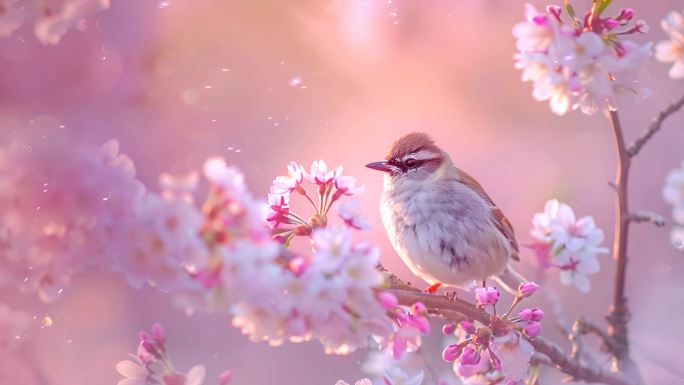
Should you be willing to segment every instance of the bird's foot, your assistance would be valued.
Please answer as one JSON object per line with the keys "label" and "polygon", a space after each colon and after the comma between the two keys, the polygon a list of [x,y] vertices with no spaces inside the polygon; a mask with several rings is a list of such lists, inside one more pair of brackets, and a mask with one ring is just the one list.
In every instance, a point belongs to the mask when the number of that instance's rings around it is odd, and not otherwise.
{"label": "bird's foot", "polygon": [[447,292],[445,293],[445,297],[451,301],[455,301],[454,300],[459,297],[458,296],[456,291],[452,291],[454,292]]}
{"label": "bird's foot", "polygon": [[442,283],[439,282],[432,285],[423,291],[426,293],[428,293],[432,294],[436,293],[440,286],[441,288],[442,284]]}

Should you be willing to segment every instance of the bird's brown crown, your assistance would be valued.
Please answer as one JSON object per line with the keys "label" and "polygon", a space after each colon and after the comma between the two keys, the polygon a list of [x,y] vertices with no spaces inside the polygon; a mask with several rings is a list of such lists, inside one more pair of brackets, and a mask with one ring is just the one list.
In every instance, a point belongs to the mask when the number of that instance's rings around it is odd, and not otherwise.
{"label": "bird's brown crown", "polygon": [[400,159],[406,155],[420,151],[425,150],[438,154],[441,152],[440,148],[436,145],[434,140],[427,134],[420,132],[414,132],[403,136],[396,140],[390,149],[386,156],[386,160]]}

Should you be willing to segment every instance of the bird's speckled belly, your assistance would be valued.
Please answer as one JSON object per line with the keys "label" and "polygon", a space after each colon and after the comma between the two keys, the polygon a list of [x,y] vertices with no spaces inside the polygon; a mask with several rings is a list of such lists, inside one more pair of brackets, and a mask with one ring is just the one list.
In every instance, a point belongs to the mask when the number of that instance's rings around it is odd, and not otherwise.
{"label": "bird's speckled belly", "polygon": [[471,220],[466,216],[460,217],[444,210],[438,210],[410,216],[405,214],[406,207],[385,199],[381,206],[382,218],[391,243],[403,261],[415,275],[431,284],[439,282],[450,285],[461,285],[477,280],[482,280],[502,272],[506,266],[510,251],[498,232],[490,223]]}

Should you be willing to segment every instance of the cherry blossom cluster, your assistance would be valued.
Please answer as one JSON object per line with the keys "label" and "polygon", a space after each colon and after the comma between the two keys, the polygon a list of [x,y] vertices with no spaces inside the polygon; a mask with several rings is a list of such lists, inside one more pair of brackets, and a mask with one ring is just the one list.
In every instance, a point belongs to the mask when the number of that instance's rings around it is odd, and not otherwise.
{"label": "cherry blossom cluster", "polygon": [[[329,209],[341,198],[355,195],[366,190],[363,186],[358,187],[354,178],[342,174],[343,168],[340,166],[330,171],[323,160],[314,161],[309,172],[295,162],[291,162],[288,166],[288,175],[276,177],[271,185],[268,198],[270,209],[268,216],[268,220],[275,238],[281,241],[287,246],[295,236],[310,236],[315,229],[327,226]],[[348,227],[361,230],[368,228],[368,223],[355,212],[356,202],[350,201],[343,205],[338,205],[338,215]],[[308,217],[295,213],[290,207],[290,199],[293,194],[300,196],[311,206],[313,213]],[[317,203],[311,198],[304,185],[305,179],[314,185],[317,191]]]}
{"label": "cherry blossom cluster", "polygon": [[414,352],[420,348],[422,341],[422,336],[430,333],[430,324],[427,315],[427,310],[424,304],[418,302],[409,307],[399,306],[397,298],[391,292],[382,292],[377,296],[383,306],[387,311],[388,315],[394,322],[394,329],[388,338],[378,337],[380,348],[389,347],[392,357],[396,360],[401,359],[405,352]]}
{"label": "cherry blossom cluster", "polygon": [[[166,346],[166,334],[162,324],[156,323],[151,326],[150,332],[143,331],[139,332],[139,341],[136,353],[132,356],[132,360],[123,360],[116,365],[116,370],[125,378],[119,381],[117,385],[201,385],[205,384],[206,370],[203,365],[197,365],[193,367],[186,373],[177,371],[174,367],[167,353]],[[218,385],[225,385],[229,383],[232,377],[232,371],[226,370],[218,378]]]}
{"label": "cherry blossom cluster", "polygon": [[69,283],[73,274],[97,264],[106,265],[105,260],[118,254],[119,248],[112,241],[112,236],[118,232],[121,223],[133,216],[135,204],[146,194],[143,185],[135,179],[135,169],[132,161],[124,154],[119,154],[117,141],[109,141],[99,148],[92,146],[80,146],[56,141],[49,144],[38,143],[31,148],[15,143],[0,149],[0,285],[11,285],[25,291],[37,291],[44,301],[53,301]]}
{"label": "cherry blossom cluster", "polygon": [[655,47],[655,58],[659,61],[666,63],[674,63],[669,71],[669,76],[674,79],[684,79],[684,15],[676,11],[671,11],[664,20],[661,21],[661,28],[669,35],[669,40],[659,42]]}
{"label": "cherry blossom cluster", "polygon": [[[270,345],[319,339],[327,353],[345,354],[367,345],[370,336],[381,339],[398,354],[416,348],[420,343],[419,335],[413,333],[419,325],[422,333],[426,332],[427,322],[418,304],[404,316],[396,305],[390,309],[373,291],[383,283],[383,278],[377,267],[379,251],[368,243],[352,243],[349,221],[342,218],[341,222],[349,226],[332,225],[328,223],[328,212],[333,203],[343,196],[361,192],[360,188],[355,187],[353,178],[341,175],[341,167],[329,172],[323,161],[314,162],[311,173],[306,173],[298,164],[290,163],[288,176],[276,178],[271,188],[266,214],[244,188],[242,175],[218,159],[207,161],[204,172],[211,185],[209,196],[203,206],[204,221],[200,233],[208,247],[210,255],[205,265],[195,266],[191,275],[204,286],[194,298],[197,306],[216,310],[229,309],[233,316],[232,323],[254,341],[267,341]],[[288,208],[289,196],[296,193],[304,197],[315,209],[307,222]],[[313,251],[303,253],[287,248],[296,235],[308,237]],[[306,178],[319,187],[319,201],[316,205],[301,184]],[[264,225],[270,223],[272,232]]]}
{"label": "cherry blossom cluster", "polygon": [[684,250],[684,161],[681,166],[681,167],[671,170],[666,178],[662,193],[665,200],[673,206],[672,216],[676,226],[672,229],[670,236],[672,244],[679,250]]}
{"label": "cherry blossom cluster", "polygon": [[608,249],[600,246],[604,238],[603,231],[596,226],[594,220],[590,215],[577,219],[571,207],[553,198],[545,204],[544,211],[534,215],[531,235],[537,240],[529,246],[534,250],[542,268],[557,268],[560,272],[560,279],[563,284],[568,285],[573,284],[582,292],[589,292],[590,286],[589,275],[597,273],[601,268],[597,258],[598,255],[608,253]]}
{"label": "cherry blossom cluster", "polygon": [[548,6],[544,12],[537,11],[531,4],[526,4],[526,21],[515,25],[513,33],[517,41],[518,52],[515,56],[515,67],[523,71],[522,80],[534,83],[533,98],[539,101],[549,100],[551,111],[562,116],[570,109],[579,109],[586,114],[592,114],[601,109],[617,110],[617,96],[621,94],[635,94],[647,97],[651,93],[638,82],[639,70],[650,55],[651,44],[640,45],[623,37],[631,34],[648,32],[648,27],[643,20],[630,24],[635,15],[632,9],[623,8],[617,15],[606,17],[601,16],[610,1],[594,1],[591,9],[582,16],[576,14],[572,6],[567,1],[565,10],[558,6]]}
{"label": "cherry blossom cluster", "polygon": [[26,22],[34,22],[34,33],[37,39],[44,45],[51,45],[58,44],[64,34],[73,28],[82,29],[86,28],[86,18],[92,15],[109,9],[111,0],[0,0],[0,38],[9,37]]}
{"label": "cherry blossom cluster", "polygon": [[[519,303],[533,294],[539,287],[535,282],[520,284],[517,295],[506,313],[499,317],[495,310],[488,325],[477,327],[473,320],[464,320],[457,324],[446,324],[442,330],[445,335],[457,335],[458,342],[446,346],[441,356],[445,361],[454,363],[453,369],[457,376],[466,384],[475,384],[492,385],[496,384],[519,385],[523,383],[534,350],[528,339],[534,339],[541,331],[541,320],[544,314],[542,310],[526,308],[520,311],[517,316],[512,316],[512,312]],[[498,302],[499,294],[497,289],[492,286],[475,291],[477,306],[484,307],[489,305],[493,306]]]}

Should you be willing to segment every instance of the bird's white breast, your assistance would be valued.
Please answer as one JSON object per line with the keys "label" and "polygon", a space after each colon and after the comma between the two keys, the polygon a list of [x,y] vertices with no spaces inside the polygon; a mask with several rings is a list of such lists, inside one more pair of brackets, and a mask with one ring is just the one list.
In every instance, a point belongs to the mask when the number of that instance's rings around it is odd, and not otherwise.
{"label": "bird's white breast", "polygon": [[425,183],[410,182],[398,183],[386,176],[381,205],[381,217],[393,247],[412,272],[431,284],[438,282],[451,285],[459,285],[501,273],[505,267],[511,251],[508,243],[491,221],[489,206],[481,197],[455,180],[446,178]]}

